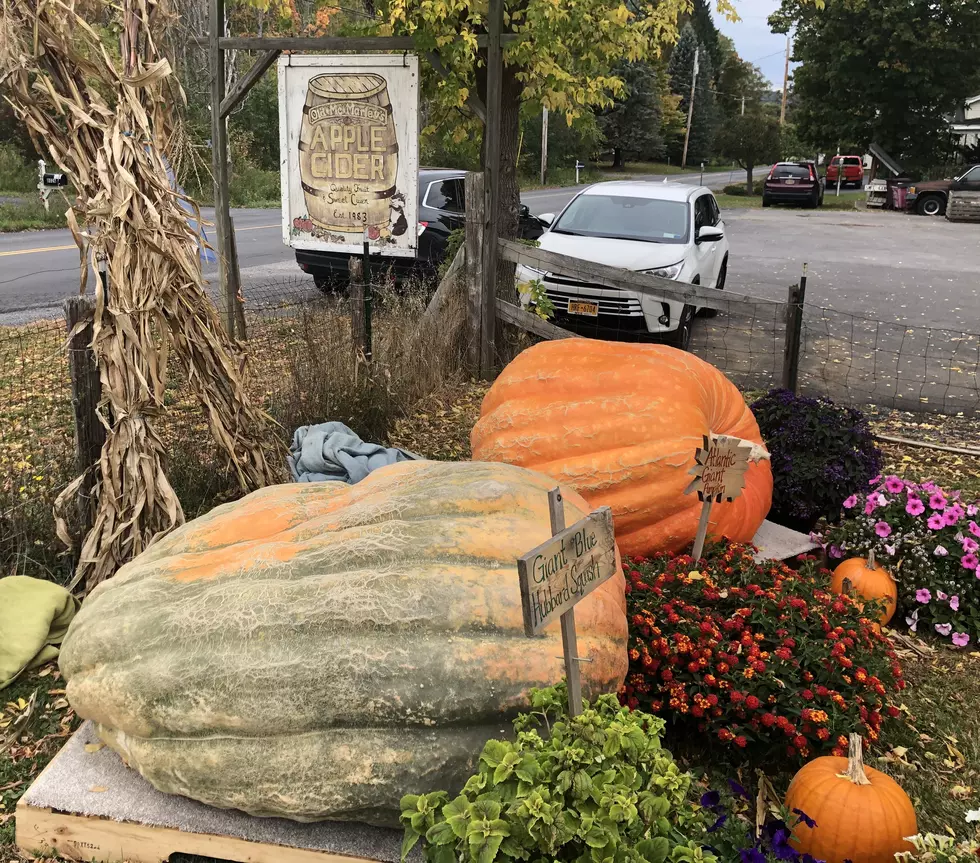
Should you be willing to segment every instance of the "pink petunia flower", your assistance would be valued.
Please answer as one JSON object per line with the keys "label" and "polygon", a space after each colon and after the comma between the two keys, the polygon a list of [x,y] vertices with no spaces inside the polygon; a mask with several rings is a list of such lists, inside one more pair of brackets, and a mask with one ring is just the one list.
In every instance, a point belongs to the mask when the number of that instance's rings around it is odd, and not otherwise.
{"label": "pink petunia flower", "polygon": [[969,537],[965,537],[961,540],[963,549],[967,552],[976,552],[980,546],[977,541]]}
{"label": "pink petunia flower", "polygon": [[976,504],[969,504],[966,508],[966,514],[971,517],[975,517],[980,510]]}
{"label": "pink petunia flower", "polygon": [[943,510],[947,504],[946,498],[941,491],[934,491],[929,498],[929,507],[935,510]]}
{"label": "pink petunia flower", "polygon": [[980,538],[980,526],[978,526],[976,522],[971,520],[968,526],[969,531],[976,537]]}
{"label": "pink petunia flower", "polygon": [[904,481],[895,475],[890,475],[885,480],[885,487],[888,492],[894,494],[900,493],[904,489],[905,485]]}
{"label": "pink petunia flower", "polygon": [[939,557],[943,557],[948,555],[948,550],[942,545],[937,545],[934,550],[933,554]]}
{"label": "pink petunia flower", "polygon": [[882,480],[882,475],[878,474],[869,481],[869,486],[875,486],[879,484]]}
{"label": "pink petunia flower", "polygon": [[919,498],[915,497],[910,497],[908,500],[905,508],[907,513],[913,516],[917,516],[925,511],[925,506]]}
{"label": "pink petunia flower", "polygon": [[933,492],[938,487],[931,481],[926,481],[920,484],[921,489],[926,492],[929,493]]}
{"label": "pink petunia flower", "polygon": [[942,514],[944,522],[947,526],[955,526],[959,520],[959,516],[955,512],[953,508],[947,508]]}
{"label": "pink petunia flower", "polygon": [[886,538],[893,532],[891,527],[886,521],[878,521],[875,525],[875,533],[881,538]]}
{"label": "pink petunia flower", "polygon": [[956,502],[948,509],[955,513],[957,520],[961,518],[965,515],[965,511],[960,503]]}
{"label": "pink petunia flower", "polygon": [[842,505],[846,509],[850,509],[857,505],[858,499],[856,494],[852,494],[844,500]]}
{"label": "pink petunia flower", "polygon": [[865,515],[870,515],[874,510],[876,506],[876,496],[872,494],[868,496],[865,503],[864,512]]}
{"label": "pink petunia flower", "polygon": [[917,608],[912,613],[912,614],[906,617],[906,622],[912,632],[916,632],[917,628],[918,619],[919,613]]}
{"label": "pink petunia flower", "polygon": [[928,527],[932,530],[940,530],[945,526],[945,522],[941,513],[933,513],[927,521]]}
{"label": "pink petunia flower", "polygon": [[937,594],[936,595],[939,600],[946,600],[949,596],[944,592],[940,590],[937,590]]}
{"label": "pink petunia flower", "polygon": [[961,564],[965,569],[976,570],[980,565],[980,560],[974,553],[969,553],[961,557]]}
{"label": "pink petunia flower", "polygon": [[949,600],[949,605],[954,612],[959,610],[960,601],[958,595],[953,595]]}
{"label": "pink petunia flower", "polygon": [[952,636],[952,641],[955,646],[960,647],[964,647],[968,645],[970,641],[970,636],[965,633],[954,633]]}
{"label": "pink petunia flower", "polygon": [[952,625],[948,623],[943,624],[936,624],[935,629],[938,633],[944,636],[949,636],[952,630]]}
{"label": "pink petunia flower", "polygon": [[919,603],[925,604],[929,603],[932,597],[930,592],[927,588],[922,588],[917,590],[915,595],[916,599]]}
{"label": "pink petunia flower", "polygon": [[896,553],[896,545],[891,545],[885,544],[885,550],[888,555],[894,556]]}

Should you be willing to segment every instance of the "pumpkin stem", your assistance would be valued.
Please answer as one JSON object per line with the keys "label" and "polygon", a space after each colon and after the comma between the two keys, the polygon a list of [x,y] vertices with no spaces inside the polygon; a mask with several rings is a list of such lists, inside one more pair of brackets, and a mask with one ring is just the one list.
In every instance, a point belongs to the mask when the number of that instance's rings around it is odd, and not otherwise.
{"label": "pumpkin stem", "polygon": [[864,769],[863,758],[863,744],[861,736],[856,733],[849,734],[849,748],[847,772],[843,776],[856,785],[870,785],[871,783],[866,774]]}
{"label": "pumpkin stem", "polygon": [[875,549],[871,548],[868,553],[867,562],[867,568],[871,569],[875,569],[876,564],[874,550]]}

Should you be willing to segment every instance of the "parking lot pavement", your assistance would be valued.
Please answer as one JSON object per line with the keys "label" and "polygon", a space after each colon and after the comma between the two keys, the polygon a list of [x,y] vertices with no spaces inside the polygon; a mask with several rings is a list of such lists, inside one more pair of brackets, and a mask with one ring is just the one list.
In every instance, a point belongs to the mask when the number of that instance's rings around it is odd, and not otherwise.
{"label": "parking lot pavement", "polygon": [[799,280],[804,262],[808,264],[807,303],[874,319],[967,332],[980,332],[980,225],[889,212],[859,211],[812,211],[777,207],[764,210],[731,210],[723,213],[731,246],[728,288],[743,293],[785,300],[787,286]]}

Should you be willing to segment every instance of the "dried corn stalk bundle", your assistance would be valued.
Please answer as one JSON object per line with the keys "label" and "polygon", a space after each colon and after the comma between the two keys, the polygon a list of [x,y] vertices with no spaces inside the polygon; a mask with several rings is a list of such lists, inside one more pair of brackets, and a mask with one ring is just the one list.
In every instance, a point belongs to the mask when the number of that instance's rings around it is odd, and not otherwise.
{"label": "dried corn stalk bundle", "polygon": [[[210,430],[247,490],[281,479],[270,419],[245,394],[240,363],[204,290],[197,235],[171,184],[163,152],[175,129],[170,106],[181,94],[166,59],[158,57],[154,40],[168,23],[164,0],[124,0],[121,6],[102,0],[0,0],[0,83],[18,115],[25,121],[38,148],[46,147],[57,164],[72,180],[78,195],[67,219],[81,251],[81,291],[85,293],[89,268],[104,265],[107,279],[93,279],[96,301],[93,344],[103,385],[102,418],[108,429],[95,488],[98,504],[94,525],[82,544],[80,563],[89,589],[183,521],[181,506],[167,478],[165,449],[157,430],[164,407],[168,352],[173,349],[208,418]],[[61,504],[81,483],[80,477],[62,497]],[[59,534],[67,540],[66,523],[59,519]],[[111,32],[119,33],[119,43],[106,44]]]}

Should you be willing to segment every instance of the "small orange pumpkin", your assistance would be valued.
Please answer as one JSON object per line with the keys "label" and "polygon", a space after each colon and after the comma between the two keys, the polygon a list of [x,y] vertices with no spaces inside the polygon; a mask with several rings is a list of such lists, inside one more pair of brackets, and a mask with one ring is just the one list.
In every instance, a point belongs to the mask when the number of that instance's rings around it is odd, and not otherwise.
{"label": "small orange pumpkin", "polygon": [[851,588],[861,598],[883,602],[885,607],[879,620],[881,625],[887,625],[896,612],[898,595],[896,583],[888,571],[876,563],[873,549],[866,559],[858,557],[848,559],[839,564],[833,572],[831,586],[834,592],[841,593],[849,592],[844,582],[849,582]]}
{"label": "small orange pumpkin", "polygon": [[816,823],[812,828],[801,823],[796,829],[793,842],[797,849],[827,863],[842,863],[846,860],[863,863],[893,863],[896,852],[912,850],[913,846],[905,839],[918,833],[915,811],[907,794],[892,778],[863,764],[861,735],[851,733],[848,758],[831,756],[817,758],[805,765],[793,778],[784,803],[789,811],[800,810]]}

